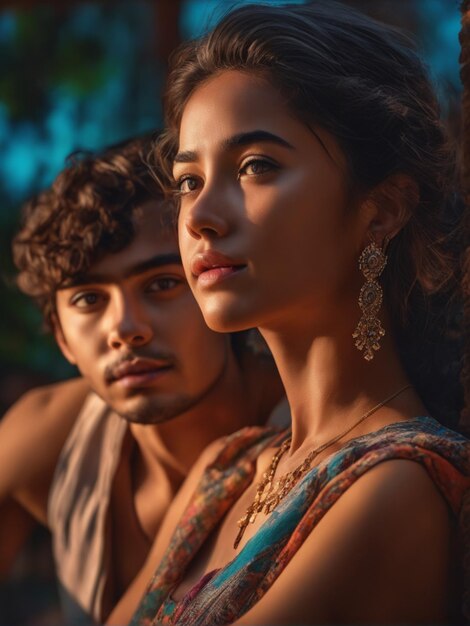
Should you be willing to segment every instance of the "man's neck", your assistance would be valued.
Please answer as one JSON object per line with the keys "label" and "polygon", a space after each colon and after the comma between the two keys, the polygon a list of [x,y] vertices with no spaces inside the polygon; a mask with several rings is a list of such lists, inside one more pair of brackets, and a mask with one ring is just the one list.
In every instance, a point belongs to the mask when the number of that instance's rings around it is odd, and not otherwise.
{"label": "man's neck", "polygon": [[248,352],[243,354],[237,359],[231,350],[223,375],[214,388],[187,412],[157,425],[130,424],[130,430],[150,471],[153,464],[164,465],[172,468],[183,475],[187,473],[205,447],[213,441],[247,426],[264,424],[272,411],[283,396],[283,391],[277,371],[272,360],[264,356],[256,356]]}

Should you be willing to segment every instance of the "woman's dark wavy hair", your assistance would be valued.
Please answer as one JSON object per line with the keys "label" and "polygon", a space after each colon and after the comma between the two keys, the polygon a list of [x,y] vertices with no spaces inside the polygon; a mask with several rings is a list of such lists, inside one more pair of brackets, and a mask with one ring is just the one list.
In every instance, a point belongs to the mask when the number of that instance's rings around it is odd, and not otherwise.
{"label": "woman's dark wavy hair", "polygon": [[[461,208],[457,193],[454,157],[440,115],[438,103],[424,68],[411,42],[399,31],[335,2],[316,2],[310,5],[263,6],[251,5],[236,9],[228,15],[207,35],[183,45],[172,57],[165,98],[166,126],[157,150],[159,166],[169,180],[178,141],[179,128],[184,106],[195,89],[211,77],[225,70],[237,70],[259,75],[278,89],[297,118],[310,127],[317,125],[330,132],[340,144],[347,159],[353,192],[372,195],[386,189],[394,174],[407,174],[416,184],[420,194],[403,195],[401,202],[410,215],[408,222],[388,247],[389,261],[382,280],[400,354],[410,376],[430,412],[447,424],[456,426],[462,402],[461,388],[458,381],[460,368],[460,330],[456,321],[460,307],[458,290],[459,274],[457,259],[462,242],[457,235]],[[382,201],[388,201],[384,191]]]}
{"label": "woman's dark wavy hair", "polygon": [[151,173],[145,161],[153,145],[154,137],[149,135],[123,142],[97,154],[80,152],[72,154],[68,159],[68,165],[57,177],[50,188],[37,195],[23,207],[22,226],[14,239],[12,247],[14,261],[19,271],[17,283],[21,290],[34,298],[42,311],[47,326],[51,329],[56,308],[56,291],[72,284],[87,272],[91,264],[97,261],[106,254],[120,251],[132,241],[135,233],[133,223],[134,211],[153,198],[163,198],[163,190]]}

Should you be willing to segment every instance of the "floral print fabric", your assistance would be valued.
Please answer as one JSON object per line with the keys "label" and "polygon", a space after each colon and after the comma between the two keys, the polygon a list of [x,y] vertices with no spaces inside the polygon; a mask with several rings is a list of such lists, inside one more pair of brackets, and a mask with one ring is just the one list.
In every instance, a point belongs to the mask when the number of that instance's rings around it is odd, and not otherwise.
{"label": "floral print fabric", "polygon": [[[460,435],[442,426],[430,417],[419,418],[391,425],[369,434],[351,440],[341,449],[310,470],[270,515],[257,532],[224,568],[207,573],[179,603],[172,600],[171,593],[179,584],[195,554],[221,519],[252,481],[256,470],[256,459],[264,448],[279,445],[290,435],[289,431],[278,432],[268,428],[246,428],[227,438],[226,444],[214,462],[207,467],[183,515],[166,552],[132,621],[133,626],[146,626],[164,624],[184,626],[220,626],[232,623],[249,610],[267,591],[324,515],[350,486],[367,471],[379,463],[393,459],[407,459],[420,463],[427,471],[461,524],[463,547],[469,550],[468,522],[470,514],[470,442]],[[463,610],[468,620],[468,608],[463,598]]]}

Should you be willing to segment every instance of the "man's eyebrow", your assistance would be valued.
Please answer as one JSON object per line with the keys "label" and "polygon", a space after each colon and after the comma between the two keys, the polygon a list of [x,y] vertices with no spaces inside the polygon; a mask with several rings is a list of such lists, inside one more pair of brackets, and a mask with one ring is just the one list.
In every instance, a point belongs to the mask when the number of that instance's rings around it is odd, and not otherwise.
{"label": "man's eyebrow", "polygon": [[[267,131],[261,130],[252,131],[239,133],[222,141],[222,148],[228,150],[242,146],[260,142],[267,142],[276,144],[291,149],[295,149],[291,144],[281,137]],[[176,153],[174,160],[175,163],[187,163],[196,162],[198,155],[196,151],[189,150]]]}
{"label": "man's eyebrow", "polygon": [[136,264],[126,269],[122,275],[95,273],[91,272],[75,277],[67,286],[73,287],[88,284],[101,283],[105,283],[109,284],[121,279],[128,278],[141,274],[149,270],[170,265],[182,265],[181,256],[177,253],[170,253],[166,254],[161,254]]}

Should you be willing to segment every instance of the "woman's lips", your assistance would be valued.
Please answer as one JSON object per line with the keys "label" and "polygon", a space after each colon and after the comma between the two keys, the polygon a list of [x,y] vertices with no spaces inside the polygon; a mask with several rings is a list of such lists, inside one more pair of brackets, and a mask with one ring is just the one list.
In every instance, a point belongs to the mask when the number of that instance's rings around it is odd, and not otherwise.
{"label": "woman's lips", "polygon": [[204,287],[208,287],[216,284],[228,278],[246,268],[246,264],[234,259],[214,250],[209,250],[202,253],[196,254],[192,259],[190,267],[193,276],[197,278],[198,284]]}
{"label": "woman's lips", "polygon": [[198,279],[198,284],[203,287],[208,287],[214,285],[239,272],[247,266],[221,266],[219,267],[211,268],[199,274]]}

